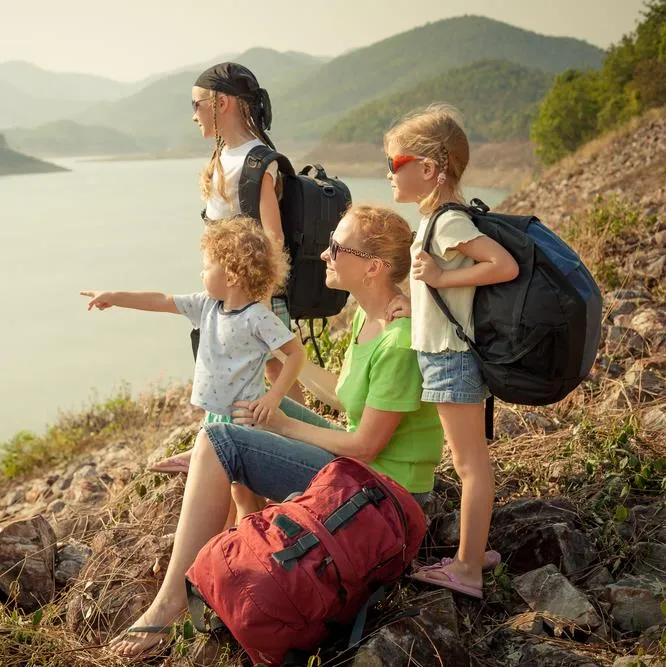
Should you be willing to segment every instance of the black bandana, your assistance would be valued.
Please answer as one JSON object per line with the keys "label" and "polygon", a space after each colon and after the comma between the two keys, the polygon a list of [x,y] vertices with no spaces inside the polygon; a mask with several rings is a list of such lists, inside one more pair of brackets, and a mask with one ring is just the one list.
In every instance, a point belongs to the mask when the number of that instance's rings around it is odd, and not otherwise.
{"label": "black bandana", "polygon": [[267,91],[259,86],[257,79],[249,69],[237,63],[231,62],[224,62],[211,67],[200,74],[194,85],[198,87],[222,93],[241,98],[248,103],[252,120],[266,142],[269,146],[273,146],[265,131],[270,130],[272,120],[272,112],[270,99]]}

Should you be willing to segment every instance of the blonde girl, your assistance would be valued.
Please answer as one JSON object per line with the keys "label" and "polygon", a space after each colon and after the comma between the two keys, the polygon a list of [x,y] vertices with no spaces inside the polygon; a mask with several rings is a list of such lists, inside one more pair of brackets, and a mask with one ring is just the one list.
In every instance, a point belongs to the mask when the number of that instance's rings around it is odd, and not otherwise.
{"label": "blonde girl", "polygon": [[[197,123],[203,138],[214,140],[214,148],[210,161],[201,173],[200,186],[206,205],[201,217],[208,223],[240,214],[239,183],[245,158],[252,148],[262,145],[274,147],[267,133],[271,126],[272,114],[270,99],[267,91],[259,86],[257,79],[249,69],[237,63],[225,62],[209,68],[200,74],[192,89],[193,122]],[[282,245],[284,241],[278,198],[281,185],[276,162],[272,162],[263,177],[260,190],[260,221],[264,230]],[[190,451],[156,463],[151,469],[157,472],[188,472],[190,457]],[[284,294],[276,294],[267,298],[266,303],[289,329],[291,324]],[[283,366],[278,359],[271,357],[266,364],[266,375],[272,385],[277,379]],[[288,390],[288,396],[300,403],[304,402],[300,387],[297,382]],[[193,330],[192,335],[194,351],[198,346],[198,330]]]}
{"label": "blonde girl", "polygon": [[[456,557],[422,569],[414,575],[418,579],[458,591],[477,598],[482,598],[482,569],[498,559],[496,552],[484,553],[488,535],[494,494],[494,481],[485,438],[483,400],[489,396],[477,363],[465,342],[459,339],[449,320],[440,310],[428,290],[428,285],[437,289],[470,338],[474,335],[472,311],[475,287],[512,280],[518,273],[518,265],[506,250],[479,231],[465,213],[451,210],[439,215],[429,254],[423,250],[423,237],[430,214],[445,202],[464,203],[460,182],[469,160],[469,143],[456,110],[443,105],[434,105],[408,116],[386,133],[384,143],[389,169],[387,176],[396,202],[416,203],[422,216],[411,250],[412,264],[410,279],[412,328],[412,347],[416,350],[423,379],[422,401],[435,403],[457,473],[462,485],[460,541]],[[409,313],[409,302],[400,298],[393,309],[393,316]]]}

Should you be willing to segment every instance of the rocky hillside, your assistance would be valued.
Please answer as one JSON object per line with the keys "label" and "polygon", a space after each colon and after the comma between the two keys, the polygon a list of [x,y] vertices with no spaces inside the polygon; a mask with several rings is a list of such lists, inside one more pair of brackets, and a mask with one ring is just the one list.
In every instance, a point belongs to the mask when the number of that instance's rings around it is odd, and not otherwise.
{"label": "rocky hillside", "polygon": [[[490,546],[502,552],[503,562],[486,576],[484,602],[406,581],[370,618],[368,634],[358,651],[338,654],[334,645],[321,648],[321,664],[365,666],[530,667],[663,665],[666,658],[666,319],[664,280],[666,217],[664,115],[654,113],[628,129],[587,148],[549,172],[542,180],[504,202],[503,210],[538,212],[574,244],[603,287],[605,301],[603,337],[592,376],[560,404],[539,409],[502,404],[496,416],[497,440],[490,446],[498,480]],[[145,473],[149,460],[191,445],[201,415],[188,405],[187,388],[135,401],[121,396],[83,414],[65,417],[42,437],[18,435],[0,462],[5,479],[0,488],[0,664],[10,666],[44,664],[56,667],[121,664],[99,649],[109,636],[127,626],[155,594],[168,561],[184,480]],[[459,527],[459,490],[449,458],[444,457],[428,513],[431,525],[420,558],[431,561],[454,553]],[[159,665],[239,665],[240,652],[230,637],[192,636],[188,622],[176,626],[169,655]],[[334,343],[327,351],[333,359],[340,357]]]}
{"label": "rocky hillside", "polygon": [[557,229],[561,224],[570,220],[601,196],[606,198],[615,195],[637,207],[643,214],[664,217],[666,213],[666,107],[648,113],[620,130],[593,141],[571,156],[558,163],[541,175],[540,180],[513,194],[503,202],[501,209],[521,214],[536,213],[550,226]]}

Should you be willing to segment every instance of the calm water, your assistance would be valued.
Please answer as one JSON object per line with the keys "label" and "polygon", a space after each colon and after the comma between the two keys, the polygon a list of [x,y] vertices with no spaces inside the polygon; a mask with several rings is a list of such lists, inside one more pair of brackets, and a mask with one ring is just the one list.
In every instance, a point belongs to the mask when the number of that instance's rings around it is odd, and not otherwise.
{"label": "calm water", "polygon": [[[201,229],[197,181],[201,160],[117,162],[89,162],[63,159],[57,162],[74,170],[70,172],[0,178],[0,286],[0,442],[23,428],[40,432],[57,418],[59,410],[79,409],[97,398],[105,398],[127,382],[135,392],[188,379],[192,369],[188,321],[183,317],[117,309],[87,312],[85,298],[78,295],[81,289],[154,290],[175,293],[200,290],[198,240]],[[393,205],[389,185],[382,179],[344,178],[356,202]],[[466,196],[479,196],[492,206],[505,196],[505,191],[470,187]],[[413,225],[419,219],[413,206],[396,206]]]}

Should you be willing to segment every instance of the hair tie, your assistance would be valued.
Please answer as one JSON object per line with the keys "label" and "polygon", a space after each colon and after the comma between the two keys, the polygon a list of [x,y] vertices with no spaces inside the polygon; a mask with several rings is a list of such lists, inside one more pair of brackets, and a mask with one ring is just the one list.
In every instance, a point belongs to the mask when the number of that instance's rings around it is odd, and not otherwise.
{"label": "hair tie", "polygon": [[442,185],[446,182],[447,178],[447,177],[446,173],[442,170],[438,173],[436,181],[437,185]]}

